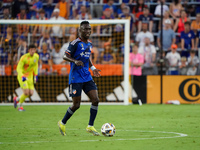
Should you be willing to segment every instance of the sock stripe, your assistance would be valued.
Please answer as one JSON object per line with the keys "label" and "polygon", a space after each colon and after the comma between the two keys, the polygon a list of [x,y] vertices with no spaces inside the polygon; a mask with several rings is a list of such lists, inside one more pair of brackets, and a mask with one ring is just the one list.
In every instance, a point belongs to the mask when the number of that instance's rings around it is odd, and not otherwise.
{"label": "sock stripe", "polygon": [[66,110],[72,115],[74,113],[70,108],[70,107]]}
{"label": "sock stripe", "polygon": [[91,109],[98,110],[98,106],[91,105]]}

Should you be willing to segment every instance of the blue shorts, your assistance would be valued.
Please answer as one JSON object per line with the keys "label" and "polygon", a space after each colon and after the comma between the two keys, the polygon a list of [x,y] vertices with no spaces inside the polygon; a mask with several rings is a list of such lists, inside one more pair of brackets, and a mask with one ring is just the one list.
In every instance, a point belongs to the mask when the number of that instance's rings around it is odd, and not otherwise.
{"label": "blue shorts", "polygon": [[97,87],[94,81],[92,80],[87,82],[81,83],[71,83],[69,87],[69,96],[72,97],[76,97],[81,96],[82,90],[87,94],[89,91],[93,90],[97,90]]}

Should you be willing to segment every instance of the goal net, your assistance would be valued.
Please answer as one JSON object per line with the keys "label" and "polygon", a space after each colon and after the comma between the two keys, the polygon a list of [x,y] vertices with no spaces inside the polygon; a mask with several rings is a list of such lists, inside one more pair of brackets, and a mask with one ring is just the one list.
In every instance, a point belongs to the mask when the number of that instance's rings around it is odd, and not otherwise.
{"label": "goal net", "polygon": [[[26,102],[71,102],[72,98],[69,95],[68,74],[69,76],[70,64],[62,59],[63,54],[70,42],[78,37],[78,28],[81,21],[79,20],[61,20],[57,21],[47,20],[1,20],[0,26],[1,32],[1,38],[0,49],[1,53],[0,76],[0,98],[1,102],[12,102],[13,97],[21,95],[22,91],[18,83],[17,76],[16,67],[21,56],[29,51],[27,47],[30,44],[35,44],[37,47],[37,52],[40,56],[38,72],[38,81],[35,85],[34,95],[26,99]],[[129,20],[89,20],[92,29],[92,33],[90,39],[93,45],[91,57],[93,64],[94,62],[95,67],[101,70],[101,78],[93,77],[93,78],[97,85],[100,102],[125,103],[125,105],[129,104],[130,93],[129,72],[130,33],[130,29]],[[86,94],[82,91],[82,102],[89,102],[89,99]]]}

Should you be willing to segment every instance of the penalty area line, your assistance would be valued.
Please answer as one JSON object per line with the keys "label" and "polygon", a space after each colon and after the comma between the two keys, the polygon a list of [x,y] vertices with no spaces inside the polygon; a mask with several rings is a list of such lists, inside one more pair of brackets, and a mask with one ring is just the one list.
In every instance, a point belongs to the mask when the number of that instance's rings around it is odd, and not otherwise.
{"label": "penalty area line", "polygon": [[[56,141],[35,141],[19,142],[0,142],[0,145],[5,144],[29,144],[46,143],[56,143],[73,142],[99,142],[116,141],[129,141],[144,140],[161,139],[177,138],[189,136],[187,134],[175,132],[158,131],[150,131],[134,130],[119,130],[121,131],[125,131],[129,132],[127,131],[140,132],[147,132],[151,133],[150,132],[165,134],[174,134],[174,136],[159,137],[143,138],[132,138],[128,139],[124,138],[116,139],[106,139],[90,140],[75,140],[71,141],[73,140]],[[110,137],[105,137],[108,138]],[[73,128],[72,130],[74,130]]]}

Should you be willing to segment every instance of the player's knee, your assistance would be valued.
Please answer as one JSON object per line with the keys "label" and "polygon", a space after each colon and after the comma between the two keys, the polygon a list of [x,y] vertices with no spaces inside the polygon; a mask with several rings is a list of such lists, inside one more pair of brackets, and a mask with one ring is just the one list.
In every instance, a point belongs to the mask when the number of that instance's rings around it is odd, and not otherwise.
{"label": "player's knee", "polygon": [[98,106],[99,100],[99,98],[97,97],[92,100],[92,105],[97,106]]}
{"label": "player's knee", "polygon": [[28,90],[24,92],[24,95],[29,96],[29,91]]}
{"label": "player's knee", "polygon": [[77,103],[73,105],[71,109],[73,110],[71,111],[75,111],[80,108],[80,104],[78,103]]}

